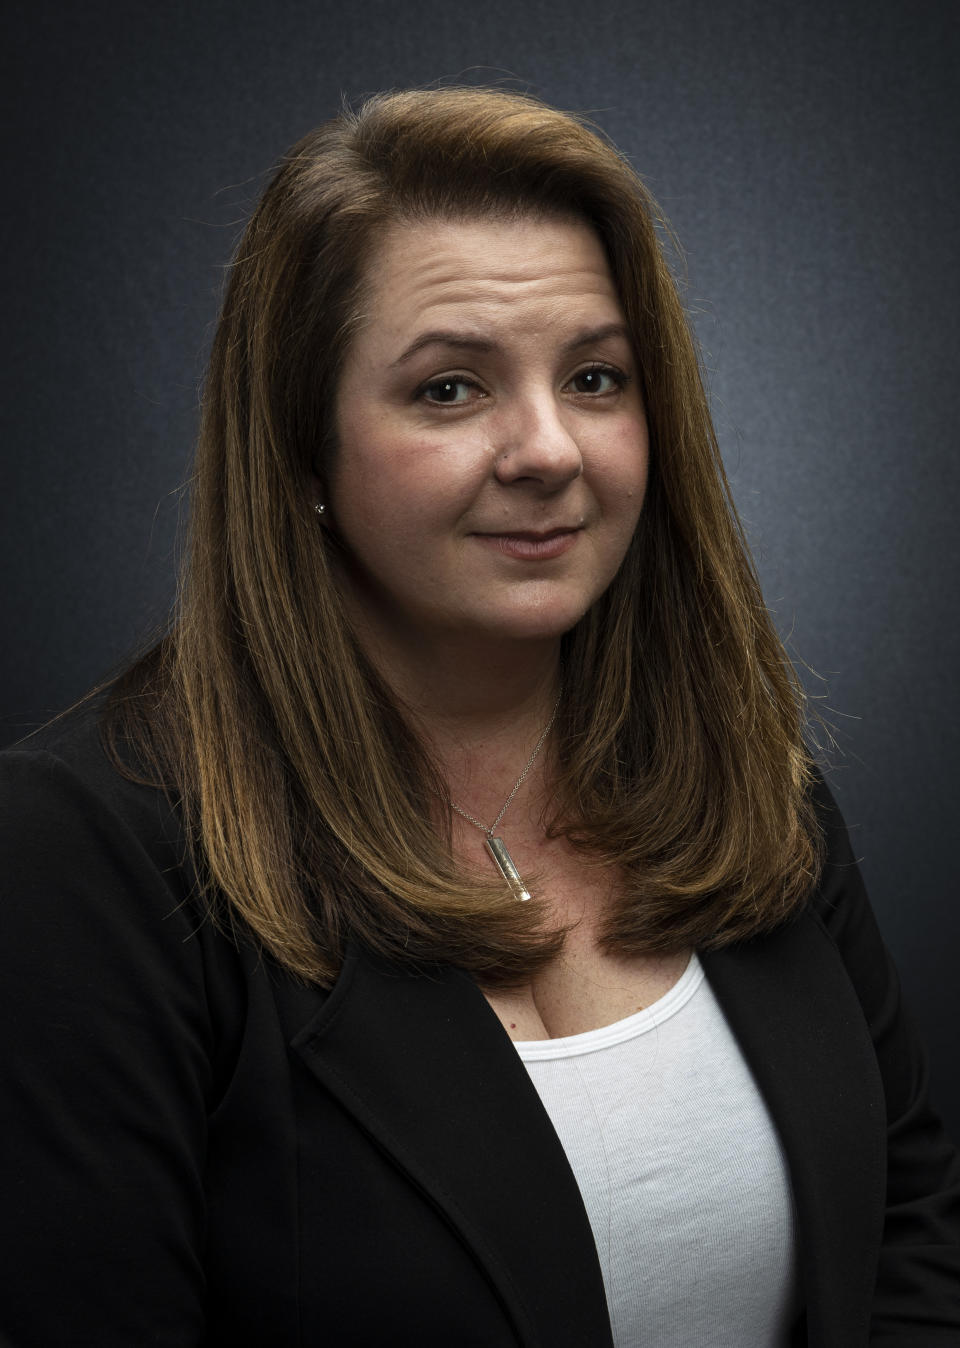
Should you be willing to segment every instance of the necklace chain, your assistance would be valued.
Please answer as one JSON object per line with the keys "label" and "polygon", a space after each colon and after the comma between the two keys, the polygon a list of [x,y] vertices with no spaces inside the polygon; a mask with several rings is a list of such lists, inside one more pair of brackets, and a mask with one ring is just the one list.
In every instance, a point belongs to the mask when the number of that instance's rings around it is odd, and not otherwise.
{"label": "necklace chain", "polygon": [[549,719],[521,773],[492,824],[488,827],[477,818],[451,800],[450,805],[453,810],[484,833],[488,838],[492,838],[496,830],[530,771],[542,748],[555,722],[564,690],[561,683],[557,699]]}

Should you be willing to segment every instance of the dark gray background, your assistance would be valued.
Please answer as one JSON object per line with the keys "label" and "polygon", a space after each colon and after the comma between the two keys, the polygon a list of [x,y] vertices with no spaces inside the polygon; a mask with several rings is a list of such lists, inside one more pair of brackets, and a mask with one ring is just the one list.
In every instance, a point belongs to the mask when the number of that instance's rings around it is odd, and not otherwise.
{"label": "dark gray background", "polygon": [[6,21],[6,208],[2,257],[6,275],[2,524],[4,599],[0,739],[11,740],[98,680],[164,612],[172,594],[175,532],[194,430],[197,392],[224,267],[244,217],[277,155],[348,96],[410,83],[511,81],[562,107],[590,113],[632,158],[670,217],[688,256],[688,302],[704,347],[721,442],[770,602],[813,694],[836,728],[833,780],[878,910],[933,1056],[935,1096],[959,1135],[955,771],[960,745],[956,695],[959,471],[957,418],[958,14],[957,4],[745,0],[591,5],[498,0],[464,9],[439,0],[370,0],[357,10],[327,2],[138,3],[92,0],[23,7]]}

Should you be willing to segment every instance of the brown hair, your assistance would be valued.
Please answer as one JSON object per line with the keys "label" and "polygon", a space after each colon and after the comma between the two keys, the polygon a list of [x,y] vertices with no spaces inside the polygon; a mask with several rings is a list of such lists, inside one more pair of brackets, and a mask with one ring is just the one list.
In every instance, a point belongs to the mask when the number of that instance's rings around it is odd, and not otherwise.
{"label": "brown hair", "polygon": [[450,88],[379,95],[306,136],[285,157],[255,210],[233,263],[207,377],[193,491],[191,534],[178,608],[169,635],[123,681],[113,705],[112,736],[133,736],[180,797],[206,888],[288,968],[323,983],[333,980],[349,934],[397,958],[452,961],[488,983],[521,981],[557,952],[563,935],[546,929],[537,903],[517,904],[502,886],[462,873],[431,821],[445,789],[426,753],[353,638],[338,592],[333,542],[312,513],[311,475],[328,461],[338,367],[361,314],[365,272],[385,228],[400,221],[485,215],[575,214],[593,225],[606,249],[636,349],[651,438],[651,474],[643,514],[626,559],[607,593],[564,640],[565,692],[556,728],[557,776],[551,827],[597,861],[618,864],[624,878],[604,932],[608,947],[625,953],[722,944],[773,927],[801,906],[816,876],[818,857],[800,689],[764,606],[724,476],[690,331],[657,237],[660,215],[637,175],[609,144],[584,124],[529,97],[492,90]]}

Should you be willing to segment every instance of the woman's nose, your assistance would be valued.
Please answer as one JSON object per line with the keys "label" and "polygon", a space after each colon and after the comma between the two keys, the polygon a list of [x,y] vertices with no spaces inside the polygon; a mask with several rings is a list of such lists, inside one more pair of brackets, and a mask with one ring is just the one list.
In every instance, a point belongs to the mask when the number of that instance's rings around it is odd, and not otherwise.
{"label": "woman's nose", "polygon": [[579,444],[564,415],[564,411],[552,397],[530,402],[522,407],[510,409],[500,436],[495,467],[496,480],[506,484],[527,480],[539,484],[546,490],[555,491],[583,473],[583,463]]}

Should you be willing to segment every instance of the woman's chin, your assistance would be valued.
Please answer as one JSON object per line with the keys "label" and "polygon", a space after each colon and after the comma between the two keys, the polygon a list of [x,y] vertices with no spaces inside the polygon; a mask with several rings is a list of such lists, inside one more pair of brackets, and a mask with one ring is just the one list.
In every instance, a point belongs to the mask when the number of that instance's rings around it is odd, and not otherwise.
{"label": "woman's chin", "polygon": [[587,611],[587,605],[570,606],[545,606],[526,611],[504,614],[497,620],[493,620],[478,629],[478,634],[485,633],[490,639],[504,642],[535,643],[558,641],[578,623]]}
{"label": "woman's chin", "polygon": [[418,613],[402,609],[395,599],[388,601],[353,591],[349,605],[360,640],[383,653],[392,649],[397,656],[405,649],[419,661],[433,652],[442,659],[442,652],[469,651],[471,660],[482,660],[484,647],[493,650],[512,645],[518,647],[556,643],[580,621],[597,596],[578,594],[528,596],[526,602],[483,603],[469,602],[461,607],[449,605],[440,610],[423,608]]}

